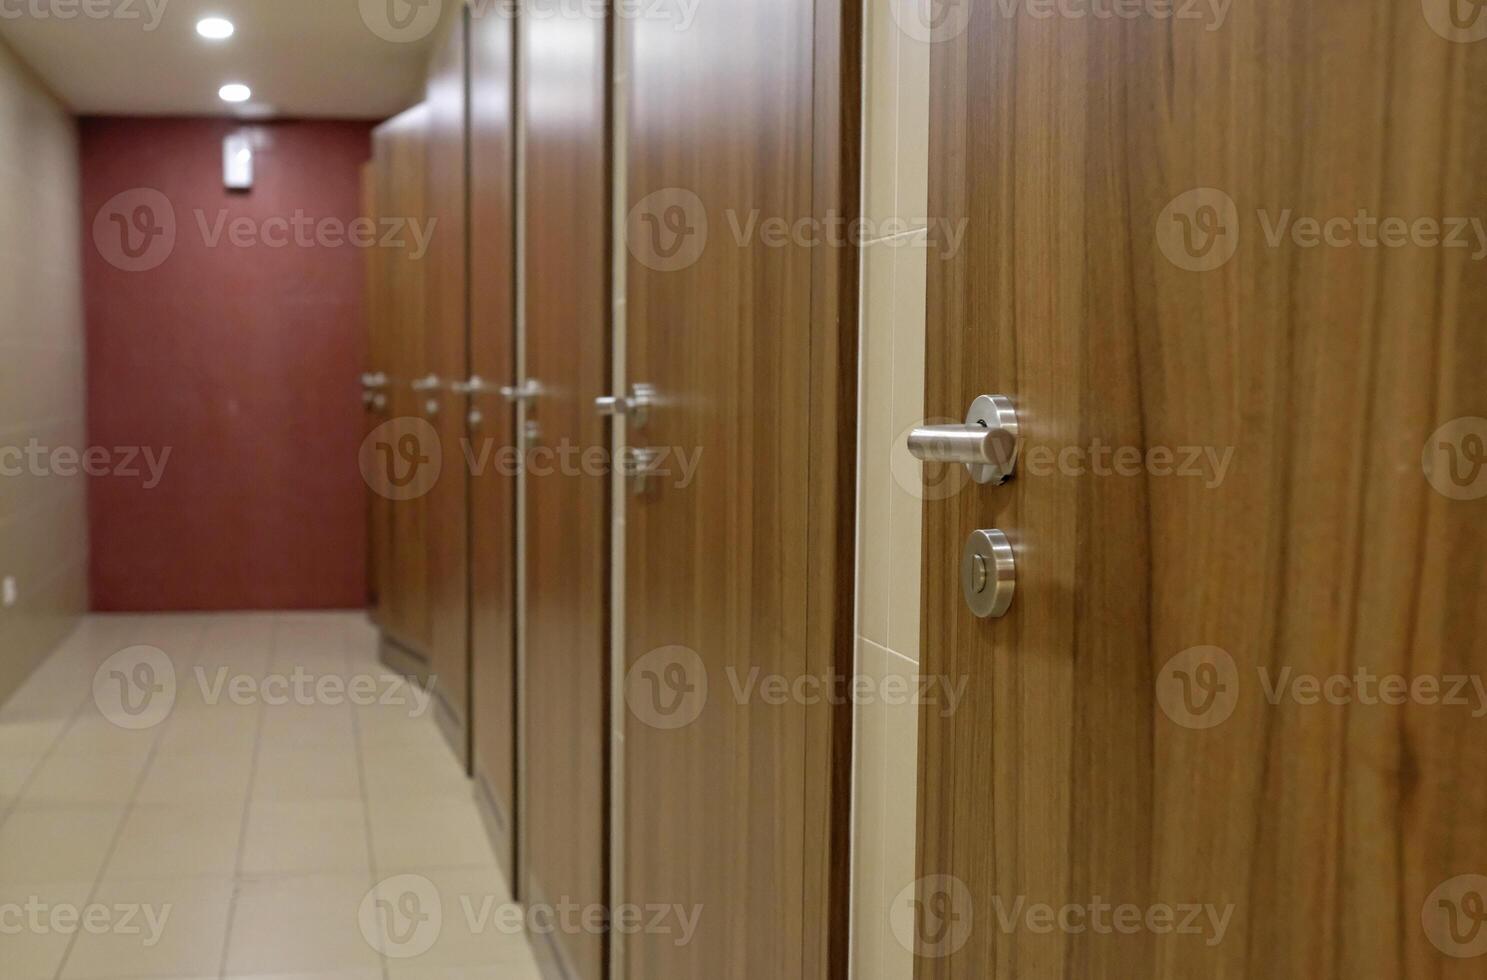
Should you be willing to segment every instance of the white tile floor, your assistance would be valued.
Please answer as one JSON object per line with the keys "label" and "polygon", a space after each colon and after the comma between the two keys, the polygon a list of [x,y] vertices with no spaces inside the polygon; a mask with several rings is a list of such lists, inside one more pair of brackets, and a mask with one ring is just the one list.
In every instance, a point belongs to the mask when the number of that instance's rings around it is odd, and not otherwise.
{"label": "white tile floor", "polygon": [[[375,663],[375,635],[363,616],[351,614],[90,617],[0,711],[0,980],[87,980],[241,978],[313,980],[534,980],[538,975],[527,941],[488,909],[510,902],[470,791],[432,718]],[[165,652],[170,672],[140,673],[141,653],[108,659],[142,644]],[[292,685],[298,669],[307,684],[363,679],[356,698],[308,685],[302,700]],[[126,687],[136,693],[122,712],[118,696]],[[175,676],[174,699],[161,678]]]}

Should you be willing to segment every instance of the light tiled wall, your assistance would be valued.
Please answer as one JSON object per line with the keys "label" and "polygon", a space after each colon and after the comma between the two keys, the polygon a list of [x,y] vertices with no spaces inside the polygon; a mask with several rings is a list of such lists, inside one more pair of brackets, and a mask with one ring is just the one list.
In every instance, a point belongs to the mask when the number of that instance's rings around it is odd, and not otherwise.
{"label": "light tiled wall", "polygon": [[33,438],[40,446],[85,448],[85,393],[77,134],[74,119],[0,42],[0,575],[17,578],[19,602],[11,609],[0,608],[0,702],[6,698],[35,665],[70,628],[87,603],[87,512],[85,479],[33,475],[31,466],[9,449],[25,449]]}
{"label": "light tiled wall", "polygon": [[[908,457],[904,435],[923,419],[924,385],[929,76],[929,46],[902,31],[893,5],[916,0],[866,0],[865,211],[873,236],[863,250],[862,285],[858,609],[858,673],[880,682],[891,675],[914,679],[919,659],[921,526],[922,503],[916,491],[920,467]],[[916,847],[918,708],[914,705],[886,705],[869,698],[857,710],[854,876],[853,975],[856,980],[912,980],[914,958],[890,928],[890,907],[914,881]]]}

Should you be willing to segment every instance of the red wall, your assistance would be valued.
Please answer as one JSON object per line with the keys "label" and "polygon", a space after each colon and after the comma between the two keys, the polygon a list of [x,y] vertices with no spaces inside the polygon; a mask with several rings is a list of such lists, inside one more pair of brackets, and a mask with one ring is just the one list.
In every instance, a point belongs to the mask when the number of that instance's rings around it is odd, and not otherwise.
{"label": "red wall", "polygon": [[[356,461],[364,425],[357,378],[364,362],[363,251],[345,244],[240,247],[223,235],[214,247],[206,240],[224,209],[229,220],[309,217],[350,222],[360,214],[360,166],[370,157],[370,125],[344,122],[295,122],[258,125],[254,189],[232,194],[223,187],[223,138],[240,127],[226,120],[94,118],[81,123],[90,446],[171,449],[160,486],[147,490],[142,479],[95,477],[90,481],[92,603],[97,611],[352,608],[366,604],[365,490]],[[175,241],[162,265],[146,271],[125,271],[106,255],[117,255],[117,231],[94,220],[115,195],[138,188],[161,191],[175,215]],[[274,238],[282,225],[254,225]]]}

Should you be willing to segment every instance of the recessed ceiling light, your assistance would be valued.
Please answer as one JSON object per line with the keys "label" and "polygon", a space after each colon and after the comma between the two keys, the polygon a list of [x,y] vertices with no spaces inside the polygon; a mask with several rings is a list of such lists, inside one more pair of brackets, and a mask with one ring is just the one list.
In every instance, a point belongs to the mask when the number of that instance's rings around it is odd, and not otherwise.
{"label": "recessed ceiling light", "polygon": [[235,33],[235,27],[232,22],[223,18],[209,17],[199,21],[196,28],[199,35],[210,40],[221,40],[229,38]]}
{"label": "recessed ceiling light", "polygon": [[219,95],[222,100],[233,103],[240,103],[248,101],[252,96],[251,90],[246,84],[232,83],[223,86],[219,91]]}

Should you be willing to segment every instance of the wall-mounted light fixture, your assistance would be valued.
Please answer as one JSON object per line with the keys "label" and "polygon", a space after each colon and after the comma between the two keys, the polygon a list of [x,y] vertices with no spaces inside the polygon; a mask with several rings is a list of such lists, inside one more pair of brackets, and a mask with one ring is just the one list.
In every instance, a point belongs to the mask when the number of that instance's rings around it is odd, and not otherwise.
{"label": "wall-mounted light fixture", "polygon": [[224,142],[224,183],[228,190],[246,191],[252,189],[254,172],[254,155],[251,135],[245,130],[228,135]]}

